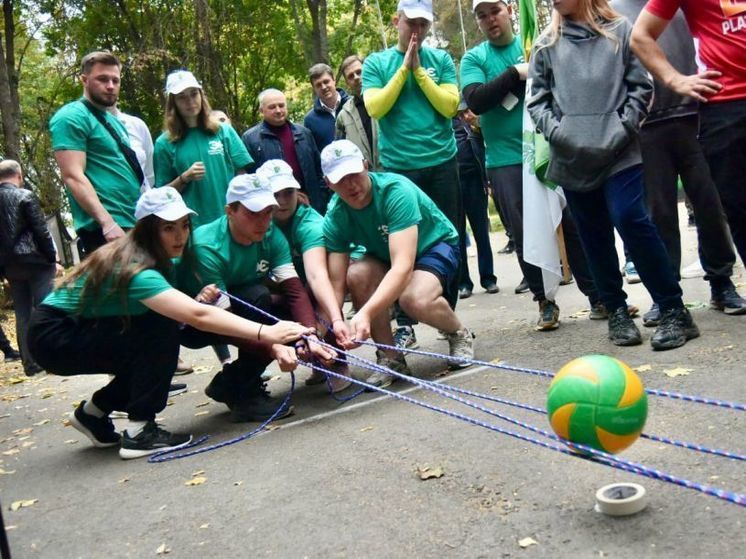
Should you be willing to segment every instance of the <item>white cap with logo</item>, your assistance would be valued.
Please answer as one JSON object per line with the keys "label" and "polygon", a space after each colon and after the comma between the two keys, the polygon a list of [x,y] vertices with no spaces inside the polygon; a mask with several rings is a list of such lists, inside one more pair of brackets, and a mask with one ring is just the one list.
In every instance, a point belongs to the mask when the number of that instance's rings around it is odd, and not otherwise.
{"label": "white cap with logo", "polygon": [[270,206],[278,206],[276,201],[270,184],[265,177],[255,174],[242,174],[236,176],[230,181],[228,189],[226,193],[226,203],[230,204],[237,201],[252,212],[259,212]]}
{"label": "white cap with logo", "polygon": [[270,183],[273,194],[286,189],[300,189],[301,187],[293,175],[293,171],[289,164],[283,160],[277,159],[272,159],[267,161],[257,169],[257,174],[260,175]]}
{"label": "white cap with logo", "polygon": [[155,215],[166,221],[175,221],[189,214],[196,214],[196,212],[187,207],[180,194],[175,188],[168,186],[150,189],[141,195],[136,205],[135,212],[136,219],[139,220],[150,215]]}
{"label": "white cap with logo", "polygon": [[168,75],[166,82],[165,92],[168,94],[178,94],[189,88],[195,88],[202,89],[202,87],[191,72],[184,70],[179,70]]}
{"label": "white cap with logo", "polygon": [[347,175],[359,173],[365,170],[364,157],[359,148],[351,141],[345,139],[335,141],[326,146],[321,153],[321,165],[323,174],[332,184],[336,184]]}
{"label": "white cap with logo", "polygon": [[473,11],[475,11],[478,6],[479,5],[483,3],[495,4],[502,1],[504,2],[504,0],[473,0]]}
{"label": "white cap with logo", "polygon": [[399,0],[397,10],[404,13],[406,17],[410,19],[423,18],[431,22],[433,21],[434,17],[433,18],[432,0]]}

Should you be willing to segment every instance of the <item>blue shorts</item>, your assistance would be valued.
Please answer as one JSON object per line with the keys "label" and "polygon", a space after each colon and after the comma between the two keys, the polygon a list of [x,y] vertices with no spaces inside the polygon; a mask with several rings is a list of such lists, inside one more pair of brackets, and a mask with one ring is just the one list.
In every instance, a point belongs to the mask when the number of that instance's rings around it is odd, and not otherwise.
{"label": "blue shorts", "polygon": [[448,300],[448,295],[452,293],[457,288],[460,265],[460,249],[458,245],[454,245],[444,242],[439,242],[428,249],[415,260],[414,269],[430,272],[438,278],[441,284],[443,290],[443,294]]}

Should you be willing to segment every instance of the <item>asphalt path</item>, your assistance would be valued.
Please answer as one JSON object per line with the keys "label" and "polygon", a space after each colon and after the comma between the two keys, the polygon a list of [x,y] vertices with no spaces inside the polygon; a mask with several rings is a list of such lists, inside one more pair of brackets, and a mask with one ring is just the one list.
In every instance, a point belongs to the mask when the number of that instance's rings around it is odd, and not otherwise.
{"label": "asphalt path", "polygon": [[[76,404],[107,380],[105,376],[64,378],[44,375],[12,384],[18,377],[6,365],[0,390],[0,500],[14,558],[235,557],[327,558],[346,557],[742,557],[746,546],[746,508],[669,483],[643,478],[590,461],[573,457],[384,395],[364,394],[343,404],[329,397],[322,386],[305,387],[308,371],[299,369],[292,399],[297,413],[247,441],[164,464],[119,460],[116,449],[98,450],[66,423]],[[642,327],[645,345],[619,349],[606,339],[606,322],[588,320],[588,304],[574,284],[559,289],[562,325],[554,332],[535,332],[538,307],[529,296],[512,293],[521,276],[514,255],[495,256],[500,294],[488,295],[477,286],[474,296],[459,303],[459,315],[476,333],[477,359],[554,372],[572,358],[591,353],[611,354],[638,369],[647,387],[746,403],[746,317],[729,317],[708,308],[709,286],[701,279],[682,280],[682,289],[703,335],[677,351],[653,352],[648,344],[652,330]],[[652,396],[646,432],[746,454],[745,413]],[[258,424],[229,424],[226,408],[202,393],[218,366],[210,349],[182,353],[198,370],[183,378],[191,392],[173,398],[160,417],[169,429],[210,436],[208,445],[238,437]],[[543,377],[481,365],[447,375],[442,360],[412,354],[407,359],[416,376],[543,408],[549,380]],[[642,439],[620,456],[714,488],[746,493],[745,462],[702,454]],[[648,508],[635,516],[613,519],[594,511],[595,491],[608,483],[639,482],[648,490]],[[544,441],[540,436],[401,381],[391,388],[403,395]],[[547,430],[545,415],[484,401],[486,407]],[[416,328],[422,350],[447,354],[447,346],[430,327]],[[630,301],[646,311],[651,300],[641,284],[624,286]],[[683,226],[685,265],[697,258],[694,231]],[[268,384],[274,395],[284,394],[290,386],[289,376],[277,373]],[[733,278],[746,293],[743,267],[737,267]],[[504,235],[493,234],[493,250],[503,247]],[[371,358],[370,347],[355,352]]]}

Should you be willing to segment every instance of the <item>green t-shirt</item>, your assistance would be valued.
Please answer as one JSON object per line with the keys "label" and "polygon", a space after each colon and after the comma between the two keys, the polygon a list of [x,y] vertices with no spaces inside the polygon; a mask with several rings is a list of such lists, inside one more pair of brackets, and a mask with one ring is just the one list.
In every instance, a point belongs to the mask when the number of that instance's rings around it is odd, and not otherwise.
{"label": "green t-shirt", "polygon": [[[509,111],[501,103],[480,116],[480,124],[486,148],[486,168],[493,168],[522,163],[522,123],[525,88],[519,97],[519,102]],[[460,71],[461,90],[470,85],[487,83],[501,74],[509,67],[524,61],[523,51],[519,38],[515,37],[511,43],[503,47],[497,47],[486,41],[469,50],[462,59]]]}
{"label": "green t-shirt", "polygon": [[112,290],[110,276],[104,283],[101,288],[99,297],[94,300],[90,293],[83,297],[84,275],[73,284],[56,289],[45,298],[43,303],[62,310],[71,314],[79,314],[86,318],[90,318],[143,315],[150,310],[139,301],[155,296],[174,287],[167,280],[159,271],[152,269],[146,269],[133,276],[127,289],[124,298],[120,290]]}
{"label": "green t-shirt", "polygon": [[272,224],[261,242],[244,245],[236,243],[230,234],[227,216],[225,215],[210,223],[202,226],[194,231],[193,238],[197,272],[202,285],[198,286],[194,285],[186,286],[189,294],[196,294],[203,285],[216,284],[220,289],[230,291],[234,288],[259,284],[269,277],[275,268],[292,263],[290,248],[284,235]]}
{"label": "green t-shirt", "polygon": [[416,225],[418,227],[417,258],[438,242],[446,242],[456,246],[459,241],[456,229],[428,196],[406,177],[393,173],[369,173],[373,191],[373,198],[371,203],[363,209],[356,210],[347,205],[338,195],[334,196],[324,218],[324,235],[327,249],[331,252],[351,253],[351,244],[364,246],[369,254],[384,262],[390,263],[389,235]]}
{"label": "green t-shirt", "polygon": [[166,133],[161,134],[154,144],[154,169],[156,187],[168,184],[198,161],[204,162],[205,174],[203,180],[190,182],[182,191],[183,198],[188,207],[199,214],[191,218],[194,227],[211,222],[223,215],[226,202],[225,197],[229,181],[235,176],[236,172],[243,169],[253,161],[244,144],[231,126],[221,123],[220,128],[214,136],[198,128],[191,128],[181,140],[175,143],[170,142]]}
{"label": "green t-shirt", "polygon": [[284,234],[290,246],[293,264],[301,280],[305,283],[306,278],[303,260],[303,254],[308,250],[319,247],[325,247],[323,232],[323,217],[309,205],[299,204],[293,218],[284,226],[276,224]]}
{"label": "green t-shirt", "polygon": [[[140,192],[140,184],[134,172],[124,157],[117,143],[106,129],[79,99],[66,105],[57,111],[50,121],[49,126],[52,138],[52,147],[54,151],[68,150],[86,152],[85,175],[93,186],[101,203],[118,225],[124,228],[132,228],[135,223],[134,211]],[[94,230],[100,225],[83,210],[68,190],[68,197],[72,213],[74,229]],[[104,116],[113,129],[118,133],[125,144],[129,145],[129,136],[123,124],[116,117],[105,111]]]}
{"label": "green t-shirt", "polygon": [[[381,164],[387,169],[404,170],[415,170],[439,165],[454,157],[457,151],[451,120],[437,112],[430,103],[410,72],[397,100],[390,111],[378,121],[379,125],[378,147]],[[395,47],[369,55],[364,62],[363,81],[363,92],[369,88],[383,88],[402,65],[405,55]],[[436,84],[457,84],[455,65],[449,54],[443,50],[423,47],[419,51],[420,62]]]}

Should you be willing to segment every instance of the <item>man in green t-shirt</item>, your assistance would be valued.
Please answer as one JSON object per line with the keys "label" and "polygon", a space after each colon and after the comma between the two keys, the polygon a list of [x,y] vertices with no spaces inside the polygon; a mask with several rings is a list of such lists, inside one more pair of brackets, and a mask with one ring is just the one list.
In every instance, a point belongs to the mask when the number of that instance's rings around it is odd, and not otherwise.
{"label": "man in green t-shirt", "polygon": [[[400,0],[392,22],[398,33],[397,46],[369,55],[364,62],[362,87],[364,102],[370,116],[379,122],[378,146],[381,168],[404,175],[427,194],[461,234],[462,212],[456,155],[457,149],[450,119],[457,114],[459,96],[455,66],[447,51],[424,46],[423,42],[433,22],[432,0]],[[405,316],[397,316],[398,327],[395,338],[400,347],[417,347],[411,320]],[[449,303],[455,308],[457,293],[449,297]]]}
{"label": "man in green t-shirt", "polygon": [[[141,179],[125,157],[121,145],[129,146],[129,138],[125,126],[106,109],[116,105],[119,96],[121,63],[112,53],[102,51],[90,53],[83,58],[80,79],[83,85],[83,97],[64,106],[50,120],[52,145],[68,194],[82,257],[106,243],[124,235],[126,230],[134,226],[134,208],[140,193]],[[109,130],[99,121],[100,117],[109,125]],[[136,155],[132,152],[133,164],[138,165]],[[119,144],[113,135],[119,136]]]}
{"label": "man in green t-shirt", "polygon": [[[321,161],[326,183],[335,193],[324,220],[324,235],[329,256],[329,274],[340,304],[348,288],[357,312],[348,325],[342,321],[335,321],[334,328],[343,347],[354,347],[371,336],[378,344],[393,345],[394,341],[389,322],[389,308],[397,299],[403,310],[415,319],[443,331],[449,343],[451,368],[465,368],[473,357],[473,335],[460,321],[448,303],[446,295],[457,290],[460,256],[458,235],[455,228],[431,200],[406,177],[392,173],[369,173],[367,163],[358,147],[348,140],[338,140],[328,145],[321,153]],[[409,374],[401,351],[377,350],[378,363],[402,373]],[[387,386],[397,379],[386,373],[376,371],[366,382],[376,386]],[[368,251],[361,260],[349,264],[350,245],[364,245]]]}
{"label": "man in green t-shirt", "polygon": [[[507,221],[515,242],[517,258],[525,279],[539,306],[540,315],[535,328],[543,332],[559,328],[559,306],[545,295],[541,269],[524,261],[523,253],[523,225],[522,136],[523,108],[528,67],[524,60],[523,49],[517,36],[512,32],[511,7],[503,0],[482,0],[473,2],[476,21],[486,40],[465,53],[460,67],[462,92],[468,107],[479,116],[486,150],[486,171],[493,195]],[[604,313],[575,228],[568,210],[564,211],[562,220],[569,261],[580,289],[589,299],[593,309],[592,318],[603,318]]]}
{"label": "man in green t-shirt", "polygon": [[[264,178],[254,174],[242,174],[231,179],[226,195],[225,216],[196,229],[193,235],[197,282],[187,280],[189,294],[196,294],[203,286],[213,284],[223,291],[275,316],[281,313],[306,326],[315,328],[316,322],[312,305],[292,263],[290,248],[282,232],[272,225],[272,214],[277,205],[271,186]],[[224,365],[205,390],[208,396],[227,405],[231,411],[231,421],[264,421],[277,412],[276,419],[292,413],[292,408],[268,396],[260,375],[270,362],[284,354],[282,346],[272,346],[262,343],[240,341],[238,359]],[[186,327],[182,336],[182,345],[193,347],[238,342]],[[264,323],[274,322],[259,312],[224,296],[219,303],[244,318]],[[303,359],[317,358],[328,365],[335,354],[313,342],[315,335],[298,347]],[[273,302],[273,292],[283,297],[280,305]]]}

